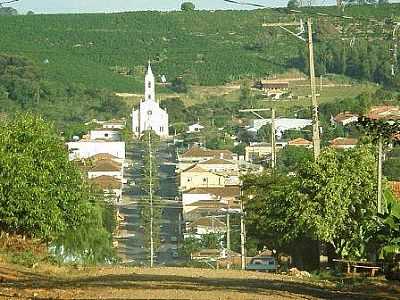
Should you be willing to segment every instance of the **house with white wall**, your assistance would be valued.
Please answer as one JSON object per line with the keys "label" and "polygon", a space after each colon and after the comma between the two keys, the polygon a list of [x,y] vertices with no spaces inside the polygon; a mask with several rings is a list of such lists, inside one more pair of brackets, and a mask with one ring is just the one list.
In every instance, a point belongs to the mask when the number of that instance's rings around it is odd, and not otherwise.
{"label": "house with white wall", "polygon": [[89,168],[88,171],[88,178],[90,179],[103,176],[113,177],[119,179],[119,180],[123,180],[123,169],[122,165],[116,162],[109,160],[101,160],[94,162],[94,165]]}
{"label": "house with white wall", "polygon": [[125,159],[125,142],[103,141],[80,140],[80,141],[67,143],[69,154],[69,160],[82,159],[86,159],[97,154],[106,153],[110,154],[120,159]]}
{"label": "house with white wall", "polygon": [[106,129],[103,128],[99,129],[91,130],[89,134],[90,140],[94,140],[94,141],[98,140],[111,141],[121,141],[121,135],[120,130],[116,129]]}

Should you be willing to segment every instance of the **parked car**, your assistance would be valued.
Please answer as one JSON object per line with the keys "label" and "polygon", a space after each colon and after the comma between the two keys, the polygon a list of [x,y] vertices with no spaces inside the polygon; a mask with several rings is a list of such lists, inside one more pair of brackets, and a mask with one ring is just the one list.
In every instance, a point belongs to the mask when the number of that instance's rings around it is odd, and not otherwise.
{"label": "parked car", "polygon": [[276,260],[275,257],[271,256],[261,256],[259,257],[254,257],[246,267],[246,269],[251,271],[270,272],[276,272],[278,265]]}

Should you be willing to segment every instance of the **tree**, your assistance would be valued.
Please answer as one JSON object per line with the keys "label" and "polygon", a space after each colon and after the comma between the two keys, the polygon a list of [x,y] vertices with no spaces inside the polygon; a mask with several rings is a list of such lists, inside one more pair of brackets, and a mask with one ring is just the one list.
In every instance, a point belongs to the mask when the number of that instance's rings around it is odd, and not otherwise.
{"label": "tree", "polygon": [[181,9],[183,11],[191,11],[195,10],[195,5],[191,2],[184,2],[183,4],[182,2]]}
{"label": "tree", "polygon": [[246,80],[242,82],[240,88],[240,108],[246,109],[247,108],[253,108],[254,106],[254,96],[251,90],[251,86],[250,81]]}
{"label": "tree", "polygon": [[68,159],[68,154],[60,137],[52,126],[39,117],[31,114],[20,114],[13,119],[0,123],[0,230],[40,239],[44,242],[50,243],[57,249],[66,254],[72,254],[80,261],[99,262],[112,256],[111,236],[103,224],[103,209],[100,204],[101,199],[85,180],[79,169]]}
{"label": "tree", "polygon": [[293,146],[289,146],[278,152],[277,163],[278,168],[287,173],[292,172],[296,172],[300,168],[306,165],[313,160],[313,154],[311,150],[304,147]]}
{"label": "tree", "polygon": [[375,159],[372,149],[368,146],[361,146],[353,150],[345,151],[336,151],[332,149],[326,149],[321,154],[320,158],[316,163],[312,160],[306,161],[297,171],[296,176],[287,176],[279,170],[273,174],[253,175],[246,176],[244,180],[244,195],[246,202],[247,224],[250,236],[269,248],[291,251],[290,245],[294,242],[309,241],[321,241],[331,246],[340,257],[356,258],[365,257],[368,243],[373,238],[376,227],[376,174]]}
{"label": "tree", "polygon": [[290,9],[294,9],[300,7],[300,2],[297,0],[289,0],[287,4],[287,8]]}

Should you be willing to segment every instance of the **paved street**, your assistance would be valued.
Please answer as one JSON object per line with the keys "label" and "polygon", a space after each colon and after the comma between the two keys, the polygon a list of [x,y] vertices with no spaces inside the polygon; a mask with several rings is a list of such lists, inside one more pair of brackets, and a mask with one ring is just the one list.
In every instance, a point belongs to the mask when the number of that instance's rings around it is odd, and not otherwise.
{"label": "paved street", "polygon": [[[145,265],[149,264],[149,249],[145,249],[144,242],[143,227],[141,226],[140,205],[140,199],[148,195],[140,189],[141,177],[141,169],[143,166],[143,150],[140,144],[135,142],[127,147],[127,157],[130,167],[125,169],[125,176],[128,181],[124,188],[123,202],[119,207],[120,215],[125,218],[120,224],[118,242],[118,252],[125,263],[129,263],[137,265]],[[179,202],[175,200],[178,195],[175,174],[175,167],[174,163],[175,159],[174,148],[162,141],[156,154],[156,158],[159,162],[160,166],[160,191],[158,195],[161,199],[162,214],[160,227],[161,237],[161,245],[159,250],[156,254],[155,263],[161,265],[173,265],[182,261],[177,256],[177,252],[178,244],[181,239],[181,232],[179,225],[181,210]]]}

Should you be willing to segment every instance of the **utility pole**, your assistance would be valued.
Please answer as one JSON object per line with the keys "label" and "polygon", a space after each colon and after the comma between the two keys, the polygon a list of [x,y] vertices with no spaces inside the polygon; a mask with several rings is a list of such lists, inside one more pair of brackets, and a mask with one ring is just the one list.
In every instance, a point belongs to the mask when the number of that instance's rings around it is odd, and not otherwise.
{"label": "utility pole", "polygon": [[148,139],[149,159],[149,188],[150,208],[150,267],[153,268],[154,264],[154,249],[153,228],[153,221],[154,223],[153,216],[153,185],[152,187],[153,183],[152,175],[153,177],[152,170],[152,161],[153,157],[152,157],[151,136],[151,131],[152,130],[148,129]]}
{"label": "utility pole", "polygon": [[242,189],[242,185],[241,188],[241,201],[240,199],[241,207],[241,269],[244,270],[246,269],[246,251],[245,247],[246,239],[245,232],[244,213],[243,194]]}
{"label": "utility pole", "polygon": [[381,214],[382,212],[382,170],[383,150],[383,139],[382,135],[379,136],[378,145],[378,196],[377,194],[378,201],[377,206],[378,204],[378,213]]}
{"label": "utility pole", "polygon": [[312,20],[310,16],[307,21],[308,29],[308,37],[309,57],[310,79],[311,88],[311,92],[313,111],[313,141],[314,155],[314,159],[317,160],[320,154],[320,143],[319,122],[319,117],[318,115],[319,111],[318,102],[316,94],[316,80],[315,76],[314,53],[313,45],[312,28]]}
{"label": "utility pole", "polygon": [[271,129],[271,150],[272,148],[271,166],[273,170],[276,168],[277,153],[276,152],[276,134],[275,136],[276,131],[275,127],[275,122],[276,114],[275,109],[272,109]]}
{"label": "utility pole", "polygon": [[[314,155],[314,159],[317,160],[320,154],[320,140],[319,125],[319,121],[318,110],[319,112],[316,90],[315,66],[314,59],[314,54],[312,32],[312,20],[309,16],[307,21],[308,29],[308,41],[301,36],[305,31],[303,27],[303,22],[285,23],[265,23],[261,25],[264,27],[279,27],[284,30],[290,34],[303,41],[308,43],[309,56],[310,82],[311,92],[313,111],[313,141]],[[299,32],[294,32],[283,26],[299,26]]]}
{"label": "utility pole", "polygon": [[231,235],[230,222],[230,204],[228,199],[228,206],[226,218],[227,228],[227,238],[226,236],[227,244],[227,259],[228,257],[227,269],[230,269],[231,262],[230,260],[231,242],[231,238],[230,233]]}

